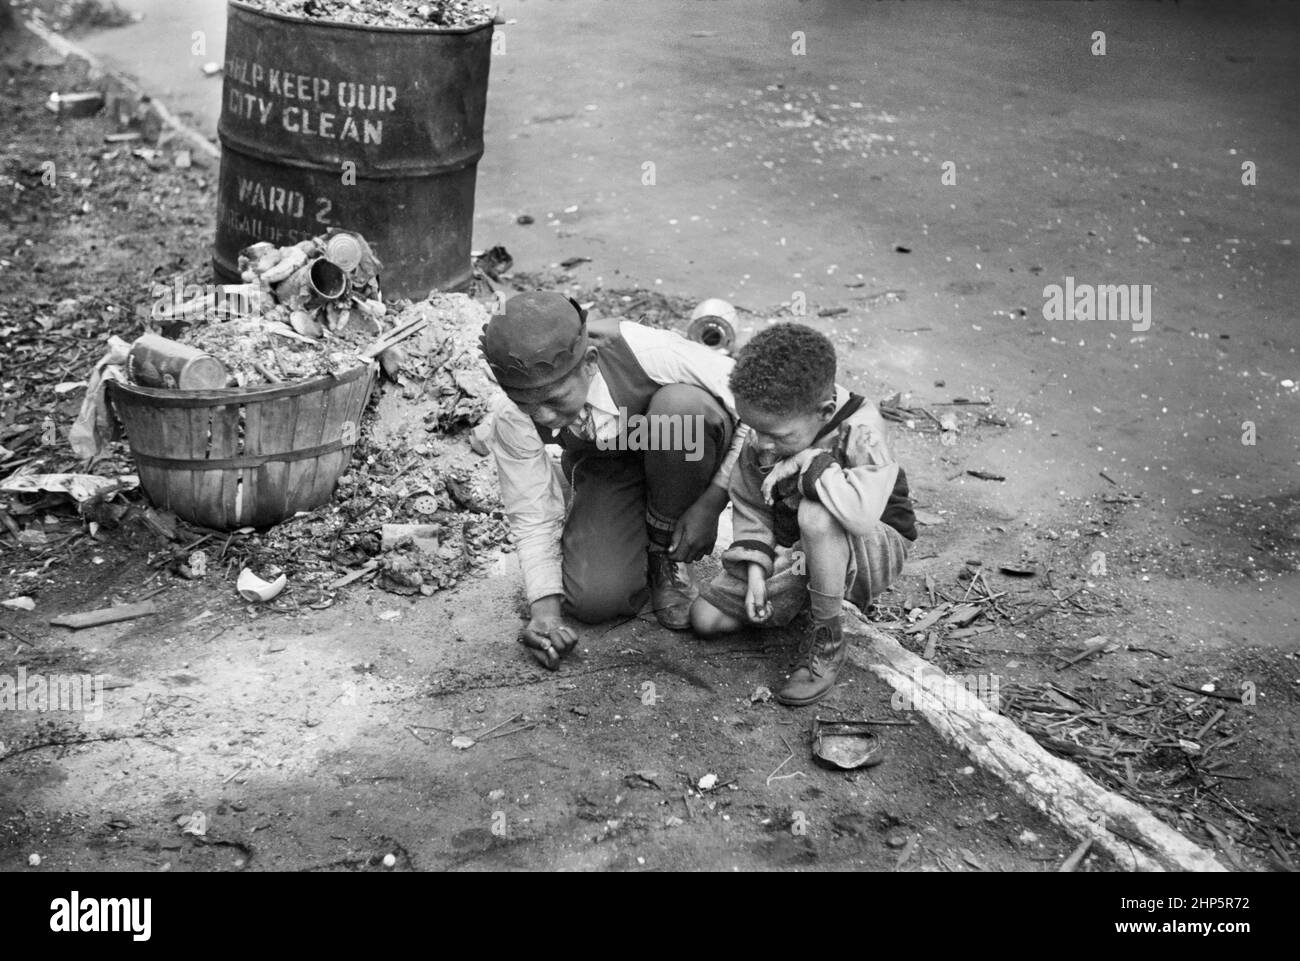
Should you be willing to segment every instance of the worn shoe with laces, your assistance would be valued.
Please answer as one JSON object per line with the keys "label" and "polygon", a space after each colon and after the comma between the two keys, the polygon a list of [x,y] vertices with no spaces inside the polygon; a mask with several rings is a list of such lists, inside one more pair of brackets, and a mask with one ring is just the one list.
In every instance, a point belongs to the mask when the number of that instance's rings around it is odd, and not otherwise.
{"label": "worn shoe with laces", "polygon": [[652,546],[648,552],[649,580],[652,607],[660,624],[667,629],[677,631],[686,630],[690,625],[689,613],[692,601],[690,573],[688,565],[672,560],[666,551]]}
{"label": "worn shoe with laces", "polygon": [[833,687],[839,670],[847,656],[848,642],[842,631],[842,619],[838,616],[830,619],[814,619],[801,640],[795,667],[785,683],[775,694],[777,702],[791,706],[806,706],[819,700]]}

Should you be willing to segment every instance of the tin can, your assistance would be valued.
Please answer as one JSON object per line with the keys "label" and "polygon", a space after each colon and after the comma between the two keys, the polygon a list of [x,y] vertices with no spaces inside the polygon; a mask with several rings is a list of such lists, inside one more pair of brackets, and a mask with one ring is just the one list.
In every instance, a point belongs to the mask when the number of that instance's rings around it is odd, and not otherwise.
{"label": "tin can", "polygon": [[362,247],[355,237],[347,233],[341,232],[330,237],[326,244],[325,257],[346,273],[351,273],[359,266],[363,255]]}
{"label": "tin can", "polygon": [[146,334],[134,342],[128,355],[127,368],[129,378],[133,383],[151,387],[185,390],[207,390],[227,387],[229,376],[224,365],[214,357],[195,348],[154,334]]}
{"label": "tin can", "polygon": [[735,331],[736,313],[734,307],[720,298],[710,298],[701,302],[692,313],[691,322],[686,335],[688,339],[701,343],[724,354],[730,354],[735,343]]}

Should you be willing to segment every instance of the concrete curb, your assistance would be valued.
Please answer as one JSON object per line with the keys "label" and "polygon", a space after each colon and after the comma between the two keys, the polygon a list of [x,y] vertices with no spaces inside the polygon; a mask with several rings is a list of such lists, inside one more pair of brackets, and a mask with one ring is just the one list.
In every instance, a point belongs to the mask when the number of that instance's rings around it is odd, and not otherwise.
{"label": "concrete curb", "polygon": [[1077,765],[1051,755],[1009,719],[994,712],[966,688],[874,627],[855,609],[845,606],[845,631],[868,640],[867,646],[850,647],[849,658],[858,666],[879,676],[897,691],[895,701],[919,712],[946,740],[968,752],[977,764],[1006,782],[1018,794],[1078,838],[1089,838],[1130,871],[1227,871],[1217,858],[1153,816],[1149,811],[1093,781]]}
{"label": "concrete curb", "polygon": [[214,161],[220,158],[220,148],[192,127],[180,120],[160,101],[148,94],[133,81],[109,69],[90,53],[71,41],[34,20],[22,20],[21,25],[49,47],[66,58],[83,64],[91,82],[105,93],[105,109],[123,124],[137,123],[144,137],[159,146],[174,140],[180,140],[199,156]]}

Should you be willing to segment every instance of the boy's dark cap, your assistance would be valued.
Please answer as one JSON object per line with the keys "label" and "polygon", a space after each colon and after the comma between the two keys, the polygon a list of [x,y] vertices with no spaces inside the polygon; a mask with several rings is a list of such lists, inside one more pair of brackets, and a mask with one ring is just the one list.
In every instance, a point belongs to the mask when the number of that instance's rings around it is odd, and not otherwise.
{"label": "boy's dark cap", "polygon": [[586,313],[575,300],[559,293],[547,291],[531,291],[518,294],[506,302],[503,314],[494,315],[484,327],[480,343],[485,358],[502,388],[524,390],[549,386],[569,374],[581,361],[588,345]]}

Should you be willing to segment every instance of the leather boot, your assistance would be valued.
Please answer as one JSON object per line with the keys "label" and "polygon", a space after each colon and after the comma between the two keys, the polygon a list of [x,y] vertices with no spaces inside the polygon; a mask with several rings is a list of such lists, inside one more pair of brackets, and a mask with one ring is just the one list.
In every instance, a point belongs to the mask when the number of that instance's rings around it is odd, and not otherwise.
{"label": "leather boot", "polygon": [[848,641],[843,633],[841,615],[830,619],[814,619],[800,643],[796,665],[786,682],[775,694],[777,701],[788,706],[804,706],[814,703],[830,691],[847,656]]}
{"label": "leather boot", "polygon": [[651,591],[651,601],[657,620],[666,629],[677,631],[686,630],[690,625],[689,611],[693,600],[689,566],[672,560],[665,548],[652,544],[648,550],[648,578]]}

